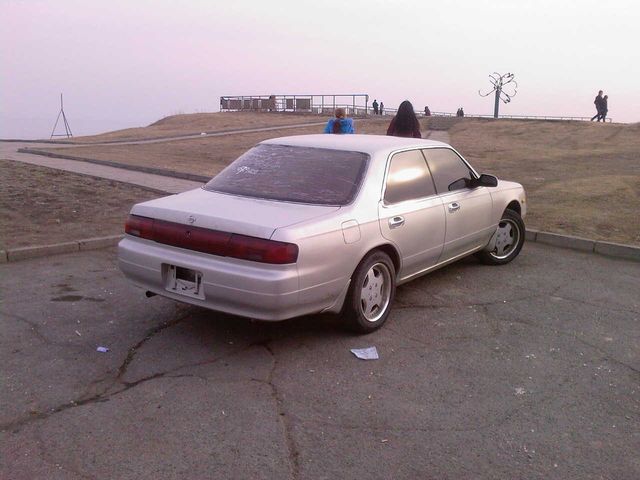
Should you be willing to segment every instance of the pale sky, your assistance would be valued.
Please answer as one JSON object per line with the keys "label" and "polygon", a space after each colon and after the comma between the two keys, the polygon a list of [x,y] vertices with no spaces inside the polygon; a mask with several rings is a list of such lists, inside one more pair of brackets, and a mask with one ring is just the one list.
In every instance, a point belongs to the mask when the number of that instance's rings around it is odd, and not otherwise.
{"label": "pale sky", "polygon": [[0,138],[48,138],[59,109],[59,92],[64,92],[66,114],[75,135],[148,124],[170,114],[218,110],[220,95],[366,93],[393,108],[406,98],[418,109],[454,112],[461,106],[470,114],[492,114],[493,98],[479,98],[478,89],[488,90],[490,72],[515,72],[519,92],[510,104],[500,106],[504,114],[593,116],[593,99],[600,88],[609,96],[609,116],[618,122],[640,122],[640,4],[634,0],[596,0],[551,1],[497,0],[315,1],[241,0],[117,1],[14,1],[0,0]]}

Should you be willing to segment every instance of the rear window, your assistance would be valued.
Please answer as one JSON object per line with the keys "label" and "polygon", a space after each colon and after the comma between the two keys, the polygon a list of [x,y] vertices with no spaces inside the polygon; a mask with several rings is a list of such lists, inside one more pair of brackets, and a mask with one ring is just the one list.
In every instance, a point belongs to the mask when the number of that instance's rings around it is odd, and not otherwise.
{"label": "rear window", "polygon": [[291,202],[330,205],[344,205],[350,203],[357,193],[366,169],[368,155],[363,153],[304,147],[261,144],[246,152],[205,185],[206,190],[242,196]]}

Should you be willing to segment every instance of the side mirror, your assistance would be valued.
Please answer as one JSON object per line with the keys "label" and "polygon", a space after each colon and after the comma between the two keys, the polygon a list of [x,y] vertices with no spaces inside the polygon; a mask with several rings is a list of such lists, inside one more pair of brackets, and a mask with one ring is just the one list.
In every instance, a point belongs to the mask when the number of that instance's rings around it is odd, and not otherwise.
{"label": "side mirror", "polygon": [[472,181],[472,188],[481,186],[488,187],[496,187],[498,183],[497,177],[487,174],[481,174],[479,178]]}

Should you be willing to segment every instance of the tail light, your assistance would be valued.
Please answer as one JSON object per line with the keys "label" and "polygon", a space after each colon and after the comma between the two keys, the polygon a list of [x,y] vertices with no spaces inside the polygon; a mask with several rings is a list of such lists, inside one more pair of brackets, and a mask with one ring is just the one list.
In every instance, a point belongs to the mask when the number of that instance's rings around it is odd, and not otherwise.
{"label": "tail light", "polygon": [[288,264],[297,262],[298,252],[298,246],[290,243],[275,241],[197,227],[134,215],[129,215],[125,225],[125,232],[130,235],[182,248],[220,256],[224,256],[270,264]]}
{"label": "tail light", "polygon": [[138,237],[146,239],[153,239],[153,232],[154,220],[150,218],[133,215],[129,215],[129,216],[125,224],[125,233]]}

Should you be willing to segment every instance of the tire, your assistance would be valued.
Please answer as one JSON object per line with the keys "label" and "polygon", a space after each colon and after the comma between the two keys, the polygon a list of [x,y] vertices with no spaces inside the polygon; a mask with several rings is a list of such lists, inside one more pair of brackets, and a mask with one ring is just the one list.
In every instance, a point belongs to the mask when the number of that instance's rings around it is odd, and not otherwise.
{"label": "tire", "polygon": [[477,253],[476,255],[482,263],[490,265],[503,265],[508,263],[517,257],[521,250],[525,240],[525,225],[520,215],[516,211],[506,208],[498,225],[496,245],[491,251],[484,250]]}
{"label": "tire", "polygon": [[375,251],[365,257],[360,263],[353,274],[349,292],[346,299],[342,314],[344,319],[351,330],[362,334],[370,333],[381,327],[387,319],[395,296],[396,284],[396,274],[394,265],[391,259],[385,252]]}

